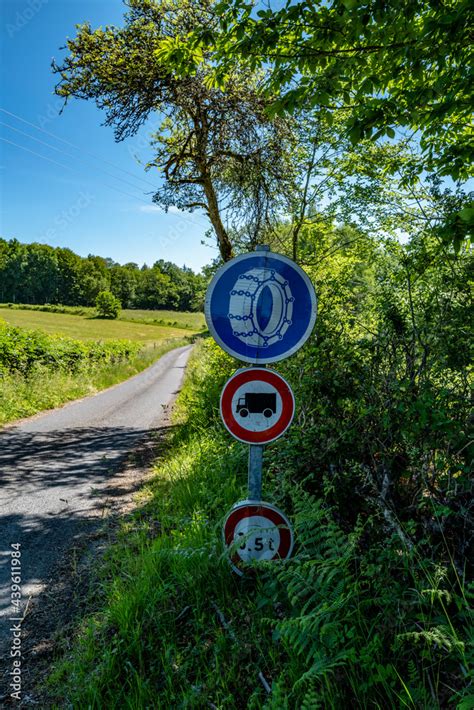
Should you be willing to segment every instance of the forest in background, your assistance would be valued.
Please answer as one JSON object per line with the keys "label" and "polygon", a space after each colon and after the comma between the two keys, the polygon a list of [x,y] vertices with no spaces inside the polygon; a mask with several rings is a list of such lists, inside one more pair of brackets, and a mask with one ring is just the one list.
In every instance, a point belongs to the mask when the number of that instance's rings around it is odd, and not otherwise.
{"label": "forest in background", "polygon": [[71,250],[38,243],[24,244],[15,239],[9,240],[0,239],[0,303],[59,304],[70,306],[94,306],[100,291],[111,291],[120,301],[123,308],[166,309],[181,311],[196,311],[201,309],[206,280],[185,266],[181,268],[170,262],[159,260],[150,267],[144,265],[140,268],[135,262],[121,265],[108,258],[97,256],[80,257]]}

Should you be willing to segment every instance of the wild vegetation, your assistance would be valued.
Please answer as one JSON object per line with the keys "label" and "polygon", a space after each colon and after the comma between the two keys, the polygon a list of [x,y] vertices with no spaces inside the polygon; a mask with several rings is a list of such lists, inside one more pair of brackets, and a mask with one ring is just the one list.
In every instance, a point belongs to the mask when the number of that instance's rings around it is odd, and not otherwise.
{"label": "wild vegetation", "polygon": [[[286,436],[265,449],[264,496],[284,509],[295,523],[296,544],[292,560],[264,566],[257,573],[238,580],[229,569],[220,540],[222,521],[230,506],[246,494],[246,447],[229,439],[218,418],[218,400],[223,383],[239,365],[208,341],[197,350],[180,401],[181,422],[173,435],[171,451],[159,462],[146,505],[124,524],[122,539],[113,547],[93,593],[102,592],[93,614],[81,622],[74,647],[66,646],[49,682],[54,698],[74,707],[304,708],[470,708],[473,700],[472,547],[473,542],[472,453],[470,401],[473,261],[469,243],[474,211],[465,178],[470,174],[469,85],[466,79],[471,10],[464,0],[445,2],[290,2],[277,11],[237,0],[200,3],[190,0],[129,0],[125,26],[94,30],[83,24],[59,68],[58,95],[95,100],[120,139],[135,132],[152,111],[162,111],[169,118],[152,142],[157,156],[149,168],[163,170],[164,187],[154,200],[208,213],[223,260],[262,242],[300,262],[314,283],[320,301],[315,331],[303,349],[277,367],[294,388],[298,414]],[[250,144],[235,133],[236,117],[249,128]],[[272,179],[274,166],[287,166],[283,181]],[[222,228],[225,210],[235,218]]]}
{"label": "wild vegetation", "polygon": [[63,337],[51,337],[40,331],[31,331],[21,328],[12,327],[3,322],[1,334],[1,364],[2,372],[17,372],[28,375],[36,364],[48,367],[54,367],[72,370],[79,368],[86,362],[111,361],[125,359],[137,353],[140,346],[130,341],[86,342]]}
{"label": "wild vegetation", "polygon": [[364,138],[395,137],[395,128],[407,128],[412,134],[418,132],[426,169],[461,181],[472,174],[472,85],[469,74],[473,54],[471,30],[474,18],[472,6],[467,0],[451,0],[441,3],[424,0],[397,0],[384,4],[374,0],[362,3],[351,0],[301,0],[256,9],[246,0],[221,0],[210,8],[206,27],[197,25],[187,37],[181,36],[181,42],[163,41],[161,57],[166,57],[184,77],[203,65],[203,57],[212,60],[217,84],[223,87],[236,62],[253,70],[265,66],[267,70],[265,85],[266,95],[272,102],[271,114],[313,109],[324,123],[331,125],[338,114],[346,108],[343,134],[349,132],[353,144]]}

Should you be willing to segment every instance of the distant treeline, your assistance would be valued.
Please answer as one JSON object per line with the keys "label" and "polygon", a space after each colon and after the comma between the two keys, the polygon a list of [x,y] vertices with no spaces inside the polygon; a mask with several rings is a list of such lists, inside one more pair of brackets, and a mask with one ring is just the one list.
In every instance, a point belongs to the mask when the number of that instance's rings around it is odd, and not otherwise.
{"label": "distant treeline", "polygon": [[201,309],[206,278],[185,267],[181,268],[170,262],[159,260],[150,267],[144,265],[140,268],[137,263],[118,264],[111,259],[90,255],[86,258],[80,257],[68,248],[59,248],[37,243],[23,244],[15,239],[9,240],[0,239],[0,302],[39,304],[61,304],[73,306],[94,306],[98,292],[109,289],[120,300],[123,308],[166,309],[185,311],[195,311]]}

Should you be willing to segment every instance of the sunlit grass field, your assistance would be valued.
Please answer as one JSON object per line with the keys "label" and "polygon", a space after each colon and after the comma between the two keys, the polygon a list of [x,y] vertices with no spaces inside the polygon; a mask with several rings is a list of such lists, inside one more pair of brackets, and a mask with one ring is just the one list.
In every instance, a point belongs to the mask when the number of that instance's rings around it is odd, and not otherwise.
{"label": "sunlit grass field", "polygon": [[[195,332],[204,330],[206,327],[204,313],[188,312],[181,312],[166,310],[123,309],[117,320],[130,321],[175,328],[180,328]],[[42,305],[0,303],[0,316],[4,310],[15,311],[27,311],[55,313],[92,319],[96,317],[96,309],[92,307],[78,306],[67,306],[46,304]]]}
{"label": "sunlit grass field", "polygon": [[124,309],[120,314],[119,318],[127,321],[131,320],[149,323],[157,323],[161,325],[167,325],[199,331],[205,328],[205,319],[203,313],[180,312],[165,310],[156,310]]}
{"label": "sunlit grass field", "polygon": [[[196,318],[196,329],[184,326],[166,326],[149,323],[132,322],[121,320],[107,320],[75,315],[28,310],[20,310],[5,308],[0,308],[0,317],[12,325],[25,328],[41,330],[49,334],[63,335],[82,340],[93,340],[124,339],[141,342],[145,345],[150,345],[174,338],[181,338],[185,335],[190,335],[201,330]],[[177,323],[180,315],[182,316],[181,323],[188,323],[187,316],[197,316],[202,314],[182,314],[173,312],[174,319]],[[144,311],[144,313],[170,313],[165,311]],[[130,311],[134,313],[141,313],[141,311]],[[131,312],[124,311],[125,315]]]}

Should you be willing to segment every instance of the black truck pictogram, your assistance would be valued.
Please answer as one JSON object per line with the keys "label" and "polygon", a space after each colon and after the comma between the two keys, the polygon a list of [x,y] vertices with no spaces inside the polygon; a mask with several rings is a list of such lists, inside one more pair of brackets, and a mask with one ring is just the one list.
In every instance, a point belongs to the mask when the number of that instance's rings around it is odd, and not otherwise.
{"label": "black truck pictogram", "polygon": [[247,392],[244,396],[239,398],[236,409],[236,413],[245,418],[250,414],[261,413],[267,418],[269,418],[276,413],[276,393],[266,393]]}

